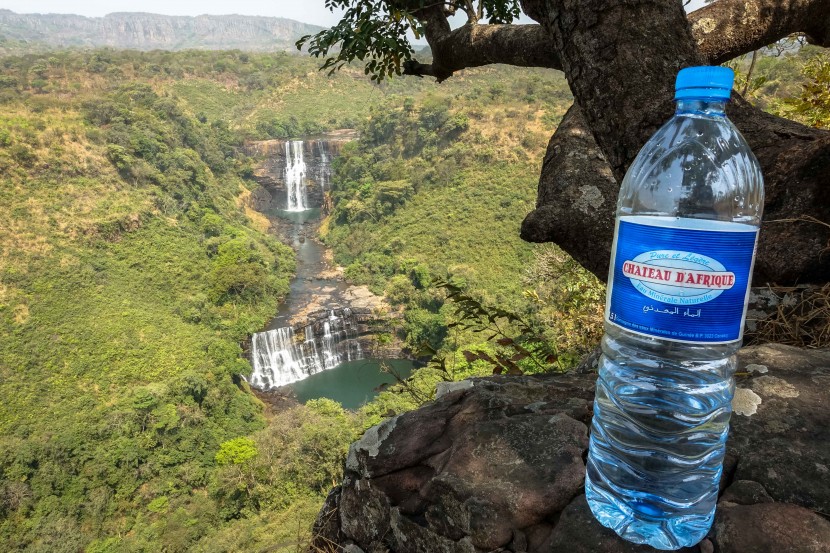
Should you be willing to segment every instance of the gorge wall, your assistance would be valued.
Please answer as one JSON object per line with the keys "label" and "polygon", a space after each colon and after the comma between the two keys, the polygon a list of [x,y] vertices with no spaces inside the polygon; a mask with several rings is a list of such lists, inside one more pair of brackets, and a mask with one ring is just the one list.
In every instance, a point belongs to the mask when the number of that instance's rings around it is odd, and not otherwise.
{"label": "gorge wall", "polygon": [[144,50],[161,49],[170,50],[193,49],[236,49],[260,51],[296,51],[295,42],[302,36],[319,32],[323,28],[284,18],[235,15],[170,16],[146,13],[112,13],[102,17],[89,17],[65,14],[20,14],[7,10],[0,10],[0,34],[11,39],[43,43],[52,46],[109,47]]}

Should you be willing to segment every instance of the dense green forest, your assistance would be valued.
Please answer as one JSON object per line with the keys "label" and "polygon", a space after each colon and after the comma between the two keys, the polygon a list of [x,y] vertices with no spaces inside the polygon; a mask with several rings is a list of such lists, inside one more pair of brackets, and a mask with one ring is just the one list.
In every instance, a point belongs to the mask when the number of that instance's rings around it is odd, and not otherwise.
{"label": "dense green forest", "polygon": [[[510,192],[504,201],[513,206],[501,238],[522,252],[498,269],[493,286],[479,280],[485,290],[494,290],[533,256],[514,236],[521,214],[532,205],[534,164],[544,148],[545,131],[563,112],[568,98],[563,79],[506,69],[484,70],[439,90],[421,81],[370,84],[360,71],[348,70],[332,78],[318,72],[313,60],[295,56],[225,52],[144,53],[101,51],[61,51],[1,59],[0,167],[5,214],[0,231],[2,250],[2,361],[0,539],[7,548],[52,551],[245,550],[303,538],[326,490],[336,481],[346,445],[391,408],[400,410],[418,404],[414,397],[390,393],[360,413],[349,413],[328,401],[311,402],[298,413],[267,415],[238,375],[251,371],[239,344],[271,316],[293,270],[293,253],[267,232],[267,220],[246,207],[253,161],[239,154],[243,140],[303,135],[333,128],[367,126],[372,109],[399,104],[426,115],[435,106],[438,127],[457,94],[473,91],[508,115],[514,77],[522,74],[522,97],[539,94],[523,113],[533,113],[534,133],[499,136],[491,157],[497,162],[522,160],[521,192]],[[547,88],[556,88],[555,103],[546,105],[540,98]]]}
{"label": "dense green forest", "polygon": [[[553,246],[532,246],[518,240],[519,223],[534,204],[536,181],[547,140],[571,100],[564,77],[551,71],[494,67],[465,72],[440,85],[413,78],[371,84],[359,68],[347,68],[332,77],[318,71],[316,61],[300,56],[235,52],[136,52],[91,49],[0,57],[0,414],[0,543],[6,550],[59,551],[293,551],[302,548],[326,491],[339,480],[346,447],[368,426],[429,399],[437,380],[493,372],[492,360],[515,354],[519,370],[563,370],[598,338],[603,286]],[[337,163],[332,212],[320,229],[351,281],[368,284],[403,312],[400,332],[410,347],[437,351],[437,361],[355,413],[323,399],[279,413],[267,411],[240,376],[251,371],[240,344],[272,316],[294,270],[293,252],[268,230],[268,220],[246,206],[254,161],[240,153],[245,140],[294,137],[342,127],[359,128],[361,139],[346,147]],[[767,108],[818,125],[828,125],[830,105],[825,93],[830,61],[807,48],[792,59],[762,58],[749,80],[749,95]]]}

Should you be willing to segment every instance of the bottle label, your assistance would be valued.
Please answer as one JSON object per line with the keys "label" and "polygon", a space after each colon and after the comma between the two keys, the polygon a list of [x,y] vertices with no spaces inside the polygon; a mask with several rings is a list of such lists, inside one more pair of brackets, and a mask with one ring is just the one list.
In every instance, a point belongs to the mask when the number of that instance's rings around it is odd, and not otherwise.
{"label": "bottle label", "polygon": [[734,342],[742,338],[758,229],[750,225],[728,222],[681,218],[634,216],[624,216],[619,219],[614,244],[606,316],[606,322],[636,333],[677,342],[711,344]]}

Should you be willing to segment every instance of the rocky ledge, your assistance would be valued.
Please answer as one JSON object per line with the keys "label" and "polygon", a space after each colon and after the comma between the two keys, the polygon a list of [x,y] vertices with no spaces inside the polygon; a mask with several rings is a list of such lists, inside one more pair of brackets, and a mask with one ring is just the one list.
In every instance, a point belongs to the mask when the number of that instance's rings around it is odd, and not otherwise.
{"label": "rocky ledge", "polygon": [[[331,491],[315,525],[317,550],[356,553],[472,553],[476,552],[581,553],[644,552],[654,549],[625,542],[593,520],[582,491],[596,374],[584,368],[565,375],[482,378],[440,385],[437,400],[417,410],[391,418],[371,429],[349,449],[344,483]],[[709,537],[688,551],[705,553],[830,552],[830,352],[802,350],[781,345],[767,345],[742,349],[730,436],[716,519]]]}

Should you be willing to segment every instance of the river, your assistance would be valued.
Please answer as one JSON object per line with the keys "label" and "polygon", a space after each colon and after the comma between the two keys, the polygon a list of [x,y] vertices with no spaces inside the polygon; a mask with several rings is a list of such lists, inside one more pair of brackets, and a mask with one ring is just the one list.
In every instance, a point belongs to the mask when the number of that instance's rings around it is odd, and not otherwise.
{"label": "river", "polygon": [[395,382],[395,376],[383,370],[384,364],[400,377],[407,377],[413,369],[412,361],[402,359],[393,360],[374,358],[373,336],[367,323],[378,310],[388,309],[382,298],[370,293],[366,287],[352,286],[345,282],[341,269],[335,266],[327,249],[317,238],[321,214],[320,204],[330,177],[330,163],[337,150],[321,138],[310,145],[302,140],[260,147],[258,154],[265,154],[265,160],[256,173],[260,183],[269,193],[271,200],[259,209],[268,216],[276,233],[295,250],[297,257],[297,273],[291,283],[288,296],[262,331],[253,335],[251,357],[254,373],[247,379],[264,399],[292,397],[301,402],[324,397],[340,402],[345,408],[355,409],[376,395],[378,388]]}

